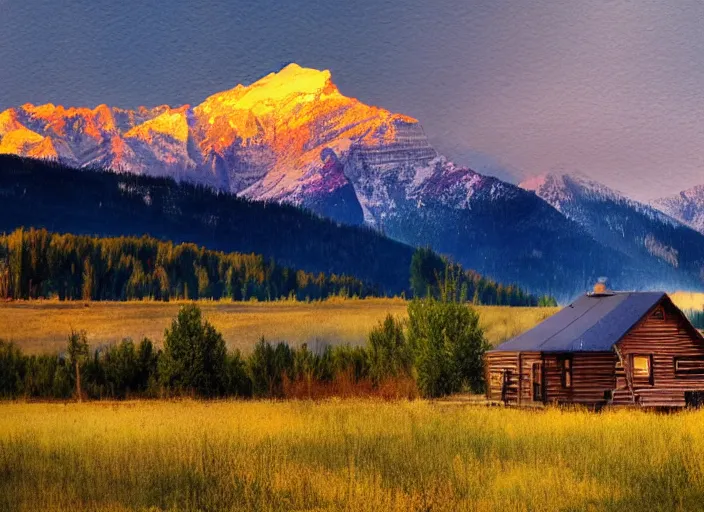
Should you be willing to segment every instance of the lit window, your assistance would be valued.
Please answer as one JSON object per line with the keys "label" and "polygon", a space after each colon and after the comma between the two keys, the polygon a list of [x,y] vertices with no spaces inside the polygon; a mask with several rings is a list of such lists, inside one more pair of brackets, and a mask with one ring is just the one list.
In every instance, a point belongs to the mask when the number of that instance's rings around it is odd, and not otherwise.
{"label": "lit window", "polygon": [[649,356],[633,356],[633,365],[632,363],[634,377],[650,377],[651,373],[651,361]]}
{"label": "lit window", "polygon": [[504,379],[504,371],[493,371],[491,374],[491,381],[492,387],[499,388],[502,386]]}

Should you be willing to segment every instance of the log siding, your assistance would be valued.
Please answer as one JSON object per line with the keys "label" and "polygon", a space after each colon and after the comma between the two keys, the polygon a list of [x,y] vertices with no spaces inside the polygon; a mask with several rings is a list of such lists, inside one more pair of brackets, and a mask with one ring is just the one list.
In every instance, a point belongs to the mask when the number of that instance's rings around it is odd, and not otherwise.
{"label": "log siding", "polygon": [[[588,406],[619,405],[682,407],[687,404],[686,392],[704,392],[704,338],[692,326],[681,311],[665,296],[614,344],[611,351],[580,351],[550,352],[528,351],[491,351],[486,355],[487,398],[513,405],[529,406],[538,404],[579,404]],[[539,377],[542,387],[539,401],[534,401],[535,363],[541,364]],[[640,371],[634,374],[633,361],[639,355],[648,359],[640,361]],[[650,372],[645,374],[646,361]]]}
{"label": "log siding", "polygon": [[[667,298],[660,306],[664,312],[664,319],[659,319],[657,309],[648,315],[624,336],[617,346],[626,362],[625,369],[618,374],[613,404],[639,404],[645,406],[685,406],[685,391],[704,391],[704,374],[687,374],[676,371],[676,361],[694,361],[704,359],[704,341],[697,334],[683,315]],[[632,357],[639,355],[649,356],[651,361],[651,376],[647,379],[633,376]],[[631,379],[632,391],[628,389],[627,374]]]}

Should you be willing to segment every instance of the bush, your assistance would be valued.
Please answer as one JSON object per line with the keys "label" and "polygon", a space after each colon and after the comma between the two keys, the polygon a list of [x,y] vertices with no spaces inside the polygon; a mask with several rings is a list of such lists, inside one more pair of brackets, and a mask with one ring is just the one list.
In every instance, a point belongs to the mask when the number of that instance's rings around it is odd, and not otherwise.
{"label": "bush", "polygon": [[109,347],[98,361],[102,368],[106,394],[116,398],[123,398],[135,393],[143,393],[156,385],[157,355],[154,350],[152,342],[148,338],[144,338],[137,347],[132,340],[128,338],[118,344]]}
{"label": "bush", "polygon": [[332,350],[331,361],[334,376],[347,375],[354,382],[360,381],[369,377],[370,368],[369,367],[369,360],[367,352],[364,347],[353,347],[349,345],[338,345]]}
{"label": "bush", "polygon": [[165,330],[164,351],[159,360],[158,370],[161,384],[166,388],[181,393],[192,393],[202,396],[217,396],[224,392],[227,384],[226,371],[226,347],[221,334],[208,322],[202,320],[200,309],[194,303],[181,308],[176,319],[172,323],[171,328]]}
{"label": "bush", "polygon": [[248,374],[246,361],[243,359],[239,350],[235,351],[227,355],[225,367],[225,394],[229,396],[244,397],[251,397],[252,393],[252,382]]}
{"label": "bush", "polygon": [[478,323],[478,314],[465,303],[449,300],[439,300],[429,297],[421,300],[415,299],[410,303],[408,309],[409,317],[408,340],[414,351],[419,391],[426,397],[439,397],[466,389],[477,392],[482,390],[483,382],[483,356],[489,346]]}
{"label": "bush", "polygon": [[13,398],[21,394],[23,377],[25,369],[25,359],[20,350],[11,343],[0,340],[0,397]]}
{"label": "bush", "polygon": [[25,369],[22,389],[22,393],[27,397],[42,398],[67,398],[71,396],[73,386],[72,369],[66,362],[66,360],[55,356],[45,355],[33,356],[25,357]]}
{"label": "bush", "polygon": [[369,374],[375,385],[389,378],[408,377],[412,375],[413,355],[405,338],[401,321],[388,314],[384,321],[380,322],[370,333],[368,337],[367,350],[369,361]]}
{"label": "bush", "polygon": [[293,353],[290,347],[284,343],[279,343],[274,346],[270,344],[262,337],[255,347],[249,358],[248,364],[249,374],[252,384],[252,393],[258,397],[283,397],[283,384],[284,378],[293,379]]}

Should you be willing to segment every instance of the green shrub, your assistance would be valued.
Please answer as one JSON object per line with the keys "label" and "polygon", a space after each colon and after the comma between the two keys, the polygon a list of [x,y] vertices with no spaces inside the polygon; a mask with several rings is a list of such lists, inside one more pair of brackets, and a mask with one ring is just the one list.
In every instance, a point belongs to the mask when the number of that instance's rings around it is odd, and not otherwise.
{"label": "green shrub", "polygon": [[272,345],[262,337],[256,345],[248,361],[249,375],[251,379],[253,394],[258,397],[279,397],[283,395],[283,382],[284,376],[293,379],[293,351],[287,344],[283,343]]}
{"label": "green shrub", "polygon": [[427,397],[439,397],[463,390],[481,391],[483,386],[483,356],[489,346],[478,323],[478,314],[465,303],[452,300],[438,300],[431,297],[416,299],[409,304],[408,340],[414,351],[418,386],[421,393]]}
{"label": "green shrub", "polygon": [[227,355],[225,367],[225,394],[229,396],[244,397],[250,397],[252,394],[252,382],[248,374],[246,361],[243,359],[239,350],[235,350]]}
{"label": "green shrub", "polygon": [[385,379],[395,377],[408,377],[412,375],[413,361],[413,355],[404,335],[402,322],[389,313],[385,319],[376,326],[370,333],[368,337],[367,350],[369,361],[369,375],[376,386]]}
{"label": "green shrub", "polygon": [[216,396],[224,393],[226,385],[226,346],[221,334],[208,322],[202,320],[200,309],[194,303],[181,308],[170,329],[166,328],[163,353],[159,360],[158,372],[161,384],[167,389],[181,393],[192,393],[202,396]]}
{"label": "green shrub", "polygon": [[23,375],[25,371],[25,359],[20,350],[11,343],[0,340],[0,397],[13,398],[17,396],[21,393],[22,387]]}

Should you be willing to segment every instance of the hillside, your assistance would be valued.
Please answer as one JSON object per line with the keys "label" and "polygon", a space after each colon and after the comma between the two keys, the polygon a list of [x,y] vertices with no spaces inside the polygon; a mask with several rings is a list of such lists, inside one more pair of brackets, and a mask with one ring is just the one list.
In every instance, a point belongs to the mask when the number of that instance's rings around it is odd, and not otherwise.
{"label": "hillside", "polygon": [[691,289],[701,289],[704,264],[704,236],[679,221],[648,205],[629,199],[621,193],[583,176],[566,174],[548,174],[530,179],[521,184],[524,189],[532,191],[569,219],[580,225],[598,242],[617,251],[630,258],[632,262],[640,268],[654,269],[658,276],[652,284],[659,283],[665,290],[673,290],[673,284],[678,282]]}
{"label": "hillside", "polygon": [[176,183],[171,179],[105,172],[83,172],[55,163],[0,155],[0,231],[9,232],[20,226],[43,228],[53,231],[104,236],[141,236],[145,234],[177,243],[190,242],[218,251],[260,254],[280,264],[311,272],[352,275],[364,281],[379,285],[388,293],[399,293],[408,288],[410,263],[414,248],[386,238],[367,228],[344,226],[290,206],[252,201],[193,185]]}
{"label": "hillside", "polygon": [[[300,298],[318,298],[340,293],[358,296],[398,294],[409,291],[411,259],[415,249],[386,238],[369,228],[342,225],[291,206],[247,200],[189,184],[178,184],[171,180],[102,171],[88,172],[67,168],[55,163],[0,155],[0,233],[23,227],[43,228],[68,235],[57,235],[43,231],[17,232],[0,239],[0,297],[22,298],[55,295],[76,299],[85,295],[85,273],[90,273],[97,284],[87,294],[94,299],[109,299],[198,297],[270,300],[293,294]],[[540,298],[510,283],[502,284],[454,264],[468,297],[476,303],[507,305],[537,305]],[[418,253],[432,265],[419,275],[426,282],[419,287],[425,290],[437,280],[433,269],[442,272],[446,263],[436,254],[426,249]],[[126,238],[146,234],[156,238]],[[2,285],[3,272],[10,285]],[[81,234],[99,237],[76,237]]]}
{"label": "hillside", "polygon": [[[616,289],[702,289],[702,277],[695,271],[696,257],[685,256],[686,248],[678,249],[685,268],[664,261],[673,245],[656,238],[649,242],[652,257],[624,249],[617,237],[601,237],[531,192],[454,164],[432,148],[418,120],[343,95],[329,73],[292,64],[253,83],[213,94],[198,105],[126,109],[101,105],[95,108],[26,104],[0,113],[0,152],[57,160],[76,168],[102,167],[142,176],[168,177],[245,198],[301,206],[342,224],[367,226],[411,247],[428,245],[465,266],[498,281],[517,284],[532,293],[553,295],[564,302],[589,288],[598,277],[607,275]],[[338,273],[349,272],[350,265],[368,266],[362,276],[396,291],[405,285],[400,273],[402,247],[363,247],[367,235],[346,236],[343,263],[331,261],[339,256],[330,251],[328,261],[309,246],[309,254],[291,259],[290,250],[299,251],[301,243],[320,244],[321,237],[287,241],[299,248],[273,251],[269,244],[281,246],[280,236],[269,242],[262,235],[252,249],[300,267]],[[212,232],[207,235],[179,225],[177,241],[200,236],[198,243],[227,250],[242,250],[223,241],[239,228],[209,225],[206,218],[195,221]],[[129,184],[128,191],[141,197],[153,199]],[[183,209],[185,216],[192,219],[199,214]],[[377,261],[389,257],[395,267]],[[297,228],[298,237],[309,230]]]}
{"label": "hillside", "polygon": [[652,202],[655,207],[701,233],[704,234],[704,185],[698,185],[672,196],[665,197]]}

